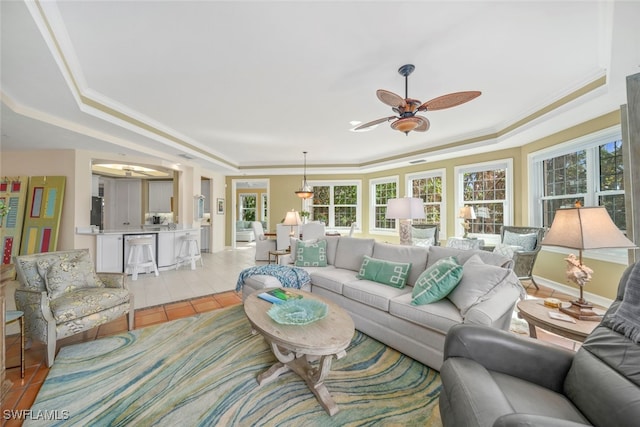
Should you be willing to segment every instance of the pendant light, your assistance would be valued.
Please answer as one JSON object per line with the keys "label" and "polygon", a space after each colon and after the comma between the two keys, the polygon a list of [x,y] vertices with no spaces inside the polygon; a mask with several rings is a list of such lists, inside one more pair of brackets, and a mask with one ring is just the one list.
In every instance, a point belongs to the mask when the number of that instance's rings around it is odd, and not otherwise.
{"label": "pendant light", "polygon": [[308,185],[306,175],[306,156],[307,152],[305,151],[303,152],[304,156],[304,170],[303,185],[301,189],[295,192],[296,195],[302,199],[308,199],[312,197],[314,193],[310,186]]}

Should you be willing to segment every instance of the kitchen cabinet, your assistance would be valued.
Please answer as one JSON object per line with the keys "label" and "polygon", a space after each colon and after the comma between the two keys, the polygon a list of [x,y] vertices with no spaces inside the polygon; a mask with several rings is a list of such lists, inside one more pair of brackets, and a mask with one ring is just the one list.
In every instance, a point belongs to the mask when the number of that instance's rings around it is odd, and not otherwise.
{"label": "kitchen cabinet", "polygon": [[115,219],[114,223],[115,227],[140,227],[142,223],[141,219],[142,215],[141,184],[141,180],[119,179],[115,181]]}
{"label": "kitchen cabinet", "polygon": [[124,258],[124,254],[123,235],[110,235],[98,235],[96,241],[96,272],[108,272],[119,273],[123,272]]}
{"label": "kitchen cabinet", "polygon": [[148,211],[151,213],[167,213],[171,212],[171,199],[173,196],[173,181],[149,181]]}

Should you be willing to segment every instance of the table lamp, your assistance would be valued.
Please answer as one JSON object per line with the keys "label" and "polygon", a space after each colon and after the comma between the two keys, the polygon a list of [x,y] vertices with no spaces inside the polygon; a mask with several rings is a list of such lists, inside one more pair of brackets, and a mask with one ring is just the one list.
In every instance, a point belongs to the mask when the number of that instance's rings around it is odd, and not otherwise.
{"label": "table lamp", "polygon": [[476,219],[476,215],[472,206],[465,206],[460,208],[459,212],[458,217],[464,219],[462,225],[464,229],[464,233],[463,238],[467,238],[470,227],[468,220],[471,219]]}
{"label": "table lamp", "polygon": [[632,248],[636,247],[618,228],[611,219],[605,207],[586,207],[564,208],[556,211],[551,227],[541,242],[542,246],[555,246],[576,249],[580,252],[577,259],[574,254],[569,254],[565,260],[567,264],[566,276],[579,287],[580,294],[578,299],[573,301],[571,306],[567,308],[560,308],[561,311],[575,318],[582,320],[595,320],[599,321],[601,317],[593,311],[593,305],[585,300],[583,294],[584,285],[591,280],[592,270],[582,263],[582,251],[589,249],[618,248]]}
{"label": "table lamp", "polygon": [[301,218],[298,212],[292,209],[291,211],[287,212],[285,218],[283,222],[283,225],[287,225],[291,227],[290,236],[294,236],[294,226],[298,226],[302,223]]}
{"label": "table lamp", "polygon": [[385,219],[395,219],[399,220],[400,245],[412,245],[411,219],[423,219],[426,217],[424,207],[422,200],[418,198],[405,197],[401,198],[388,199]]}

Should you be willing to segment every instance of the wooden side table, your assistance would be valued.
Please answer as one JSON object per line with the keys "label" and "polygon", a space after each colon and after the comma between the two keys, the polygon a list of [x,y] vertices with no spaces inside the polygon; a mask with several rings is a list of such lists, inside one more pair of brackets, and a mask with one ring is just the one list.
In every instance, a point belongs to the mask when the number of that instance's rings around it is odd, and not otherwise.
{"label": "wooden side table", "polygon": [[586,338],[600,323],[596,321],[589,321],[574,319],[576,323],[554,319],[549,316],[549,312],[553,312],[560,313],[558,309],[545,306],[543,299],[528,299],[530,300],[520,301],[517,305],[519,312],[519,316],[529,324],[530,334],[531,338],[537,338],[535,327],[539,327],[545,330],[569,339],[581,342],[584,342]]}
{"label": "wooden side table", "polygon": [[271,250],[270,252],[269,250],[269,255],[268,264],[271,264],[272,260],[272,256],[274,258],[274,262],[275,264],[279,264],[279,258],[280,256],[290,254],[290,250]]}

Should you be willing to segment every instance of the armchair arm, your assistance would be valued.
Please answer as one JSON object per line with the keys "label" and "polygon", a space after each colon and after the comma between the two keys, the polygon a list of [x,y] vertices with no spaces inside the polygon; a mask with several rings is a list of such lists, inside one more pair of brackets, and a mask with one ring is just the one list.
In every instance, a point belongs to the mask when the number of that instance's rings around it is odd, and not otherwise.
{"label": "armchair arm", "polygon": [[534,383],[557,392],[562,392],[564,380],[573,360],[574,353],[568,350],[529,338],[520,338],[509,332],[478,325],[461,324],[453,326],[449,331],[446,337],[444,351],[444,359],[451,357],[464,357],[475,361],[489,370],[500,372]]}
{"label": "armchair arm", "polygon": [[541,427],[584,427],[584,424],[562,419],[548,417],[546,416],[529,414],[514,413],[506,415],[500,417],[494,422],[493,427],[534,427],[538,426]]}
{"label": "armchair arm", "polygon": [[523,277],[530,276],[538,253],[540,249],[532,251],[515,251],[513,255],[513,269],[518,277]]}
{"label": "armchair arm", "polygon": [[107,288],[114,288],[129,289],[125,281],[125,277],[123,273],[104,273],[100,272],[102,273],[97,273],[98,276]]}
{"label": "armchair arm", "polygon": [[54,328],[56,323],[49,305],[49,300],[46,291],[38,291],[19,288],[15,290],[15,300],[17,309],[24,312],[25,324],[25,333],[27,337],[36,339],[46,343],[50,323]]}

